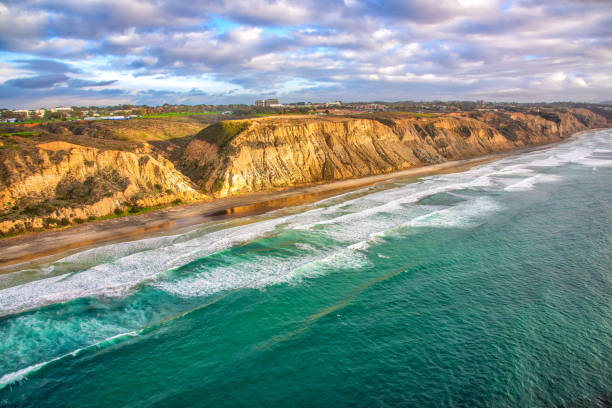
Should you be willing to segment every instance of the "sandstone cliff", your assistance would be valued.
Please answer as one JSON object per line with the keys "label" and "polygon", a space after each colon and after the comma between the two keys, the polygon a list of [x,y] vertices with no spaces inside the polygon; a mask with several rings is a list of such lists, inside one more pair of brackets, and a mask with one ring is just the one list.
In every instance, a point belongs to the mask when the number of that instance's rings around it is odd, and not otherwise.
{"label": "sandstone cliff", "polygon": [[220,197],[332,180],[351,178],[390,172],[411,167],[505,151],[530,145],[543,144],[561,140],[580,130],[607,126],[606,119],[587,110],[577,109],[572,111],[547,114],[504,113],[495,112],[427,117],[397,114],[377,115],[373,117],[269,118],[244,122],[244,130],[228,140],[211,137],[204,130],[187,145],[178,164],[182,171],[205,191]]}
{"label": "sandstone cliff", "polygon": [[610,126],[607,119],[586,109],[567,109],[562,111],[504,112],[479,112],[439,115],[426,115],[393,113],[337,117],[289,116],[220,122],[204,128],[195,122],[164,124],[142,121],[131,124],[79,124],[71,127],[45,128],[33,136],[19,136],[18,132],[0,136],[0,234],[4,234],[73,224],[110,215],[133,212],[152,207],[301,185],[391,172],[412,167],[477,156],[561,140],[580,130]]}
{"label": "sandstone cliff", "polygon": [[59,141],[38,144],[28,151],[8,149],[4,152],[0,166],[2,177],[0,181],[0,208],[5,219],[0,221],[0,234],[83,222],[89,219],[166,204],[205,199],[205,195],[195,190],[189,180],[174,168],[173,164],[159,154],[150,151],[132,152],[116,150],[103,150]]}

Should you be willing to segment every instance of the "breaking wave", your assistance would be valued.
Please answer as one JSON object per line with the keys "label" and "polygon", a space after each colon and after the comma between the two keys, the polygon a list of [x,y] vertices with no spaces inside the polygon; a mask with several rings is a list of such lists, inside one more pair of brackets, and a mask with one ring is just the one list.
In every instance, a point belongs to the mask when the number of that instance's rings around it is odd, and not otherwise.
{"label": "breaking wave", "polygon": [[369,252],[386,234],[425,228],[472,228],[485,222],[503,209],[508,198],[536,189],[538,185],[560,183],[566,176],[560,167],[569,166],[595,170],[600,167],[609,167],[612,162],[612,131],[599,131],[584,135],[576,140],[547,149],[505,158],[458,173],[423,177],[417,183],[398,180],[348,193],[303,206],[300,212],[282,210],[250,218],[240,225],[230,222],[205,225],[186,233],[102,246],[72,255],[54,263],[27,282],[0,289],[0,332],[7,339],[22,337],[23,349],[11,348],[11,340],[2,349],[1,367],[25,367],[0,376],[0,388],[23,379],[45,366],[86,350],[138,335],[138,330],[165,316],[136,309],[124,325],[92,318],[90,324],[60,326],[49,335],[80,346],[73,352],[59,355],[49,342],[43,341],[45,328],[44,317],[36,314],[43,306],[57,305],[83,298],[105,298],[111,302],[146,289],[181,299],[206,296],[244,288],[260,289],[277,284],[297,284],[305,279],[331,273],[339,269],[360,270],[370,265]]}

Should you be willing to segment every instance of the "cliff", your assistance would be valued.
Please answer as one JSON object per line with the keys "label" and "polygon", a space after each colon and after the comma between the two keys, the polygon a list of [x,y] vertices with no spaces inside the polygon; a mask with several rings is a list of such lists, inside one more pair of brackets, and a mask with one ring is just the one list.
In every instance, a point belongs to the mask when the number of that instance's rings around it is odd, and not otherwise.
{"label": "cliff", "polygon": [[110,215],[116,215],[162,205],[204,199],[207,197],[193,188],[191,181],[174,168],[173,164],[159,154],[152,151],[129,152],[118,150],[106,150],[78,145],[62,141],[39,143],[27,150],[6,149],[2,151],[0,190],[0,233],[8,233],[67,225]]}
{"label": "cliff", "polygon": [[542,114],[509,113],[493,112],[430,117],[406,114],[380,114],[369,117],[331,117],[267,118],[243,122],[239,134],[222,137],[205,129],[187,145],[177,166],[205,191],[220,197],[306,184],[391,172],[412,167],[506,151],[526,146],[550,143],[561,140],[580,130],[607,126],[606,119],[587,110],[577,109],[572,111]]}
{"label": "cliff", "polygon": [[64,127],[44,127],[34,132],[17,132],[0,135],[0,235],[73,224],[108,216],[132,213],[153,207],[315,183],[391,172],[412,167],[506,151],[522,147],[559,141],[580,130],[610,126],[607,119],[586,109],[567,109],[562,111],[529,112],[479,112],[439,115],[389,113],[341,117],[285,116],[221,122],[202,128],[202,123],[160,123],[142,120],[129,124],[90,123]]}

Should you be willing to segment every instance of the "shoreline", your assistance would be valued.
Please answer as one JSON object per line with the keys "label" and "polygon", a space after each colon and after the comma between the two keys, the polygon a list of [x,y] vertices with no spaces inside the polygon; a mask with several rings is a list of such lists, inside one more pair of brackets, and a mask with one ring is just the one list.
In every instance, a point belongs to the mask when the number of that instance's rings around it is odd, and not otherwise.
{"label": "shoreline", "polygon": [[279,191],[250,193],[234,197],[221,198],[206,202],[199,202],[170,207],[146,213],[114,218],[65,229],[29,233],[0,240],[0,273],[8,273],[29,264],[49,262],[66,256],[71,253],[105,244],[130,241],[150,237],[157,233],[172,233],[210,221],[261,214],[276,209],[311,202],[393,179],[458,172],[505,157],[548,148],[575,138],[584,132],[598,130],[590,129],[572,135],[564,140],[543,145],[525,147],[509,151],[466,159],[450,161],[434,165],[411,168],[395,172],[304,186],[294,187]]}

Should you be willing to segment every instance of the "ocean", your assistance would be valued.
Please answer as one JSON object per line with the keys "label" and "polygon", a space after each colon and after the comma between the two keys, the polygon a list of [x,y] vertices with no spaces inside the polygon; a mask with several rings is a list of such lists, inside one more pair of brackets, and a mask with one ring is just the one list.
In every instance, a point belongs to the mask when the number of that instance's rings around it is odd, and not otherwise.
{"label": "ocean", "polygon": [[612,405],[612,130],[597,130],[564,143],[480,165],[463,172],[393,180],[315,202],[248,217],[212,221],[178,234],[102,246],[76,253],[54,262],[0,275],[0,407],[552,407],[608,407]]}

